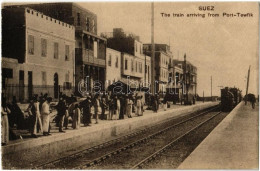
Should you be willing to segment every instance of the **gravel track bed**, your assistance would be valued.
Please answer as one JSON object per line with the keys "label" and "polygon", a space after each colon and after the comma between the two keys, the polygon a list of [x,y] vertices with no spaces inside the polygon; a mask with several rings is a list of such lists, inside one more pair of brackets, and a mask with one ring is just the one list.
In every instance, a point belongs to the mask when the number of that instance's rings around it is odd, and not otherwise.
{"label": "gravel track bed", "polygon": [[175,127],[157,136],[142,144],[140,144],[132,148],[122,152],[121,153],[106,160],[105,161],[93,166],[86,168],[89,169],[129,169],[136,164],[142,160],[155,152],[170,142],[183,134],[200,123],[206,120],[210,117],[216,114],[216,112],[211,112],[209,113],[204,115],[186,122]]}
{"label": "gravel track bed", "polygon": [[196,130],[191,132],[193,133],[186,136],[182,139],[174,146],[170,148],[165,152],[154,160],[146,164],[141,168],[144,169],[177,169],[177,168],[192,152],[208,135],[228,114],[229,113],[221,113],[221,114],[217,116],[211,120],[207,123],[203,125]]}
{"label": "gravel track bed", "polygon": [[201,111],[199,111],[176,118],[169,121],[164,122],[150,128],[140,134],[134,135],[130,137],[120,139],[120,141],[119,142],[115,142],[111,144],[105,144],[103,145],[105,146],[94,149],[91,151],[82,152],[77,155],[66,158],[56,163],[51,163],[45,166],[41,167],[41,169],[72,169],[80,165],[86,164],[85,163],[114,150],[132,143],[133,142],[137,140],[150,135],[157,131],[169,126],[177,123],[197,114],[208,110],[212,108],[208,108]]}

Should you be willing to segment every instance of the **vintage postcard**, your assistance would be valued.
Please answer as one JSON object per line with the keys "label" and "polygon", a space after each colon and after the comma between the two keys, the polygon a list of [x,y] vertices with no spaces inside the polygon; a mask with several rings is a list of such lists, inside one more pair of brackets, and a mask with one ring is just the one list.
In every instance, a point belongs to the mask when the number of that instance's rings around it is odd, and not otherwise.
{"label": "vintage postcard", "polygon": [[1,63],[1,169],[46,169],[50,170],[63,169],[69,170],[76,169],[88,170],[119,169],[259,169],[259,33],[259,10],[260,6],[258,2],[162,2],[158,1],[118,2],[23,2],[11,3],[3,0],[1,11],[2,16]]}

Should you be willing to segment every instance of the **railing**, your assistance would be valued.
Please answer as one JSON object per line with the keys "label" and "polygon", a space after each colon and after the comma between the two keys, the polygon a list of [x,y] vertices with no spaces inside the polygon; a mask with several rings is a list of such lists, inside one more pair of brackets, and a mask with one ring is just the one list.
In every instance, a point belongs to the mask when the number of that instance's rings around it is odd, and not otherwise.
{"label": "railing", "polygon": [[84,49],[83,52],[83,62],[90,63],[98,65],[105,66],[106,62],[105,64],[105,59],[101,59],[94,57],[94,52],[92,50]]}
{"label": "railing", "polygon": [[[7,102],[11,102],[13,97],[14,96],[15,96],[18,102],[28,102],[28,100],[32,97],[29,97],[35,95],[33,94],[38,94],[38,97],[41,93],[43,94],[48,93],[48,96],[54,98],[55,88],[54,90],[54,85],[45,85],[47,86],[39,85],[34,85],[30,86],[26,85],[8,84],[10,85],[5,85],[2,89],[2,91],[4,95],[4,97],[6,97]],[[55,89],[62,93],[70,96],[74,91],[74,87],[65,85],[65,87],[60,85],[59,85],[58,89]]]}

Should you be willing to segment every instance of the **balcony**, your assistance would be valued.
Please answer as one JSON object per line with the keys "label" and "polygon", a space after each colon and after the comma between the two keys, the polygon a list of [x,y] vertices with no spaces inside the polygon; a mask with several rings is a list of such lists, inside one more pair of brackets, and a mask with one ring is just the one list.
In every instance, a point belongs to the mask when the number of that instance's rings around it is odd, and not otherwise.
{"label": "balcony", "polygon": [[91,64],[99,66],[105,67],[106,63],[105,64],[105,59],[101,59],[94,57],[94,52],[91,50],[87,49],[83,49],[83,51],[81,48],[83,55],[82,54],[82,59],[83,63],[87,64]]}

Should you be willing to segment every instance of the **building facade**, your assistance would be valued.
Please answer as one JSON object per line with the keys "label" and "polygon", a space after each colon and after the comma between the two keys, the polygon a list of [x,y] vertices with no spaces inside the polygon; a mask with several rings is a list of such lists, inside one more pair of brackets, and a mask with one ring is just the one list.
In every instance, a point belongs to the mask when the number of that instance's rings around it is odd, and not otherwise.
{"label": "building facade", "polygon": [[[186,86],[182,86],[182,91],[185,95],[186,93],[190,94],[195,95],[197,94],[197,67],[192,64],[188,61],[184,60],[185,61],[174,60],[174,66],[178,66],[177,67],[182,69],[183,70],[183,74],[180,75],[180,78],[185,85]],[[177,71],[176,73],[178,73]]]}
{"label": "building facade", "polygon": [[[173,56],[171,51],[170,50],[170,46],[169,46],[165,44],[155,44],[155,57],[154,61],[155,67],[155,76],[154,74],[155,80],[155,92],[166,92],[166,90],[169,84],[173,79],[172,69],[171,71],[170,69],[172,66],[172,62]],[[144,44],[143,50],[145,54],[151,56],[152,45],[150,44]]]}
{"label": "building facade", "polygon": [[106,53],[107,58],[106,63],[106,78],[105,87],[107,90],[107,87],[115,82],[119,81],[121,78],[121,52],[117,51],[113,49],[107,48]]}
{"label": "building facade", "polygon": [[150,68],[151,64],[150,56],[144,55],[143,52],[143,45],[139,37],[131,33],[124,32],[123,29],[119,28],[115,28],[112,33],[102,33],[101,36],[107,39],[107,45],[108,47],[116,50],[121,52],[121,81],[125,82],[126,84],[130,84],[130,87],[135,89],[136,88],[140,88],[144,86],[144,84],[143,83],[148,81],[151,77],[151,72]]}
{"label": "building facade", "polygon": [[106,64],[106,39],[103,38],[97,35],[97,16],[92,12],[74,3],[68,3],[55,3],[33,4],[29,4],[25,5],[28,6],[54,18],[55,18],[72,25],[75,27],[75,35],[74,39],[76,40],[75,45],[75,83],[76,87],[75,91],[77,95],[78,93],[79,84],[83,81],[87,81],[87,91],[93,91],[95,81],[102,82],[102,89],[104,89],[105,82]]}
{"label": "building facade", "polygon": [[[26,101],[31,98],[33,94],[47,93],[54,98],[58,98],[60,91],[69,95],[73,92],[73,88],[75,84],[74,76],[75,60],[74,58],[75,54],[75,28],[71,25],[50,17],[38,11],[25,7],[7,7],[2,10],[2,51],[3,49],[2,56],[2,64],[3,78],[2,78],[4,90],[7,97],[18,96],[20,101]],[[9,93],[14,92],[14,95]]]}

